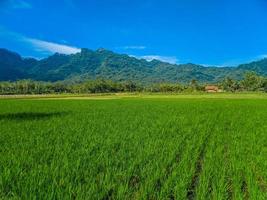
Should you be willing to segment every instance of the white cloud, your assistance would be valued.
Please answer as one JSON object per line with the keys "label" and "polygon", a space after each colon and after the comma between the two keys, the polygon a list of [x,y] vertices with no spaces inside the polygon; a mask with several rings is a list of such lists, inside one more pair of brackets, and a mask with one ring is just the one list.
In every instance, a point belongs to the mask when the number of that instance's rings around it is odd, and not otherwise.
{"label": "white cloud", "polygon": [[221,68],[228,67],[232,67],[232,65],[227,65],[221,64],[223,65],[217,64],[198,64],[204,67],[216,67]]}
{"label": "white cloud", "polygon": [[70,54],[74,54],[79,52],[82,51],[78,48],[66,45],[50,42],[42,40],[31,38],[23,37],[22,40],[23,41],[30,44],[34,47],[36,51],[47,52],[53,53]]}
{"label": "white cloud", "polygon": [[252,62],[261,60],[267,58],[267,54],[261,54],[263,55],[253,56],[255,57],[251,57],[244,59],[246,58],[240,59],[236,59],[228,61],[222,64],[222,66],[237,66],[243,64],[250,63]]}
{"label": "white cloud", "polygon": [[179,60],[174,56],[168,56],[152,55],[147,55],[143,56],[134,56],[140,59],[144,59],[148,61],[157,60],[158,60],[169,63],[174,64],[178,64],[179,62]]}
{"label": "white cloud", "polygon": [[262,59],[267,58],[267,54],[263,55],[261,55],[260,54],[259,59]]}
{"label": "white cloud", "polygon": [[45,54],[52,53],[70,54],[74,54],[79,52],[82,50],[78,48],[64,44],[61,44],[43,40],[38,39],[34,38],[27,37],[17,33],[8,31],[3,28],[0,25],[0,37],[10,41],[14,41],[16,42],[28,44],[26,45],[30,47],[35,51],[41,52]]}
{"label": "white cloud", "polygon": [[146,49],[146,46],[138,45],[134,46],[125,46],[120,48],[128,50],[130,49],[141,50]]}

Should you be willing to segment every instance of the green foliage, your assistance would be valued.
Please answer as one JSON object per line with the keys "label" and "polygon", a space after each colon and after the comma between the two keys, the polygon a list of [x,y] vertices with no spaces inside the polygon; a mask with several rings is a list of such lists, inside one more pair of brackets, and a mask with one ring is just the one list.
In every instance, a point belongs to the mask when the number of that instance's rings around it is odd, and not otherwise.
{"label": "green foliage", "polygon": [[228,91],[234,92],[237,91],[263,91],[267,92],[266,87],[267,78],[262,76],[257,75],[255,72],[246,72],[243,79],[240,81],[234,80],[228,77],[225,79],[220,83],[219,84],[223,90]]}
{"label": "green foliage", "polygon": [[138,59],[122,54],[117,54],[107,50],[101,49],[94,51],[88,49],[84,49],[79,53],[71,55],[63,55],[57,53],[47,58],[38,61],[34,59],[26,59],[22,58],[17,54],[0,48],[0,81],[13,81],[21,79],[30,79],[38,81],[49,81],[53,82],[65,80],[71,82],[78,80],[81,81],[85,81],[89,79],[98,79],[111,80],[117,82],[128,81],[137,82],[146,85],[157,83],[187,83],[192,80],[196,80],[200,83],[214,83],[219,82],[228,77],[235,80],[240,80],[247,71],[254,71],[262,75],[267,75],[267,59],[235,67],[202,67],[204,66],[189,63],[177,65],[167,63],[156,60],[149,62],[143,59]]}
{"label": "green foliage", "polygon": [[264,90],[264,86],[266,82],[266,78],[259,76],[254,72],[249,72],[247,73],[246,73],[244,78],[241,82],[241,86],[246,90],[251,91]]}
{"label": "green foliage", "polygon": [[240,88],[239,82],[228,77],[227,78],[223,80],[220,84],[223,89],[223,90],[228,91],[234,92],[235,91],[239,90]]}
{"label": "green foliage", "polygon": [[[175,83],[160,83],[148,85],[140,84],[130,81],[116,82],[111,80],[98,79],[94,80],[91,80],[80,83],[56,82],[41,82],[30,80],[22,80],[14,82],[0,82],[0,94],[42,94],[65,93],[108,93],[131,92],[150,92],[173,93],[190,92],[205,91],[205,84],[200,84],[194,79],[189,82],[189,84]],[[228,77],[218,84],[221,89],[225,91],[237,92],[242,91],[260,91],[267,92],[267,78],[262,77],[252,72],[247,72],[243,80],[239,81],[234,80]]]}
{"label": "green foliage", "polygon": [[116,82],[109,80],[96,79],[98,80],[92,80],[81,83],[69,84],[62,82],[53,82],[55,83],[47,82],[40,82],[29,80],[22,80],[14,82],[0,82],[0,95],[3,94],[9,95],[14,94],[42,94],[65,93],[105,93],[128,92],[136,92],[146,90],[143,86],[130,81],[120,82]]}

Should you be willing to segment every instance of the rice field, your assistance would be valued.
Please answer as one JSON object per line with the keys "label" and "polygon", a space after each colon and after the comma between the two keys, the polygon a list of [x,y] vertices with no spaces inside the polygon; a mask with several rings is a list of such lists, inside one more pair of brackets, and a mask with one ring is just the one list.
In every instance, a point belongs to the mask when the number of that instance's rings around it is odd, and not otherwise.
{"label": "rice field", "polygon": [[112,199],[219,199],[267,199],[267,100],[266,95],[236,95],[226,96],[203,96],[199,95],[185,96],[168,96],[156,95],[95,98],[71,98],[4,99],[0,99],[0,199],[97,199],[101,200]]}

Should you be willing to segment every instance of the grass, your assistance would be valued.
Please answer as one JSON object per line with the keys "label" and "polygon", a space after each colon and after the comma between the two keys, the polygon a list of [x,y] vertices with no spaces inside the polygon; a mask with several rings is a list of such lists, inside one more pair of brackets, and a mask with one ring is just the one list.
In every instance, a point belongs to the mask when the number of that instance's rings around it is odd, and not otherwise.
{"label": "grass", "polygon": [[84,98],[69,96],[59,99],[23,99],[0,99],[0,199],[267,199],[267,122],[267,99],[265,94],[242,94],[188,95],[166,95],[134,95],[104,96],[105,99]]}

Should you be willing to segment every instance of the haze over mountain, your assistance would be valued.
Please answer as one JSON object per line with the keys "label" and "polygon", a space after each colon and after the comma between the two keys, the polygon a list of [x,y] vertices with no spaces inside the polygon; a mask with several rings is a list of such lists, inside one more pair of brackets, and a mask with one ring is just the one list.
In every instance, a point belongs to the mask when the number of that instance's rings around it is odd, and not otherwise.
{"label": "haze over mountain", "polygon": [[146,84],[158,82],[188,82],[194,79],[198,80],[200,82],[218,82],[226,77],[230,77],[234,79],[238,79],[242,78],[243,74],[248,71],[254,71],[262,75],[267,75],[267,59],[264,59],[247,64],[243,64],[236,67],[207,67],[195,64],[172,64],[156,60],[148,61],[144,59],[139,59],[123,54],[118,54],[105,49],[99,49],[95,51],[83,48],[79,53],[68,55],[56,53],[55,54],[44,59],[38,60],[31,58],[23,58],[18,54],[5,49],[0,49],[0,81],[13,81],[21,79],[30,79],[42,81],[80,81],[99,78],[108,79],[116,81],[133,81]]}

